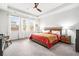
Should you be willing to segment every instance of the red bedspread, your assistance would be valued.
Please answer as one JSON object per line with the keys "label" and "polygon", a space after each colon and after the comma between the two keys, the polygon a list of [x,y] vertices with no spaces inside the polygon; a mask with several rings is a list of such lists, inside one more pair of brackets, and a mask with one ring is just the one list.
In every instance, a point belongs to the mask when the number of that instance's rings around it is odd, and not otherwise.
{"label": "red bedspread", "polygon": [[58,41],[59,43],[60,37],[60,36],[56,34],[48,34],[40,33],[42,34],[37,33],[39,34],[31,34],[30,38],[31,40],[34,39],[42,43],[48,47],[49,48],[51,48],[53,44],[57,43]]}

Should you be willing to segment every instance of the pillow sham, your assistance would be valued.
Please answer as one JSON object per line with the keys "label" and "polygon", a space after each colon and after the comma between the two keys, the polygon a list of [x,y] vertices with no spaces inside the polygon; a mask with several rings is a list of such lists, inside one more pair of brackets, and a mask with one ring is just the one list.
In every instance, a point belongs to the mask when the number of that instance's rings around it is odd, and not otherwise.
{"label": "pillow sham", "polygon": [[52,34],[56,34],[60,35],[60,31],[52,31]]}

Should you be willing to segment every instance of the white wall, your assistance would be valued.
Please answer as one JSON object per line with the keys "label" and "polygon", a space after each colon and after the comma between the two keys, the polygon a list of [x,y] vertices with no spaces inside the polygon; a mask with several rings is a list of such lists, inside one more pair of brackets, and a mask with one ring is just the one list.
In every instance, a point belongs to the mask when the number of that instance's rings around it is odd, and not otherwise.
{"label": "white wall", "polygon": [[[6,35],[9,35],[11,39],[16,39],[23,38],[29,36],[30,33],[23,31],[22,30],[21,28],[19,32],[11,32],[11,22],[10,24],[11,21],[9,17],[9,15],[13,15],[12,13],[10,13],[4,10],[0,9],[0,34],[2,34],[2,33]],[[28,21],[34,19],[32,20],[36,19],[34,18],[27,17],[27,14],[26,17],[27,22],[30,22]],[[16,14],[13,14],[17,16],[20,16],[20,18],[22,14],[22,16],[23,17],[22,13],[21,15]],[[25,17],[25,15],[23,16]],[[18,12],[17,11],[17,13],[18,13]],[[21,18],[21,20],[22,20],[22,19]],[[35,20],[35,22],[36,22],[36,21]],[[22,26],[21,25],[21,27],[22,27]],[[18,36],[18,34],[19,34],[19,35]]]}
{"label": "white wall", "polygon": [[[40,18],[41,19],[40,24],[41,24],[40,27],[42,26],[46,27],[45,26],[49,27],[56,26],[61,26],[65,28],[69,27],[73,28],[74,27],[75,27],[74,25],[77,23],[79,23],[79,7],[75,7],[77,8],[73,8],[66,11],[54,14],[50,15],[49,16]],[[76,37],[75,29],[71,30],[68,30],[68,35],[73,36],[71,38],[73,39],[71,40],[73,44],[74,42],[75,44],[75,37],[76,39],[75,35]],[[76,26],[77,27],[75,28],[79,27],[79,26]],[[72,26],[72,27],[71,27],[71,26]]]}
{"label": "white wall", "polygon": [[7,35],[8,35],[8,13],[4,11],[0,10],[0,33]]}

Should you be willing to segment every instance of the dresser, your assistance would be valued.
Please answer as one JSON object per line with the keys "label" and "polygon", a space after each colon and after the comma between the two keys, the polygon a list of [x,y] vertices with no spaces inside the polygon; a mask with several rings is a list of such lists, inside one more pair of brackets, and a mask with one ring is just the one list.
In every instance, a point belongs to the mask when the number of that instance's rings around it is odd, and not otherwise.
{"label": "dresser", "polygon": [[0,56],[4,55],[3,54],[2,49],[2,36],[0,36]]}
{"label": "dresser", "polygon": [[76,52],[79,52],[79,30],[76,30],[76,37],[75,48]]}

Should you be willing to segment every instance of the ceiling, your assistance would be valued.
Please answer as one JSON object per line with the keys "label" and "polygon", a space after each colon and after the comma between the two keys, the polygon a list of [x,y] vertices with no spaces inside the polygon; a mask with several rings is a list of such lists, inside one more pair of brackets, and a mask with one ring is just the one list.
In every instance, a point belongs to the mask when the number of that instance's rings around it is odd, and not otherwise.
{"label": "ceiling", "polygon": [[39,3],[39,4],[38,8],[42,10],[42,12],[40,12],[35,9],[33,9],[34,5],[34,3],[12,3],[14,4],[10,3],[12,4],[8,4],[9,8],[14,9],[21,11],[25,13],[27,13],[34,16],[39,16],[45,14],[45,13],[50,11],[64,4],[65,3]]}

